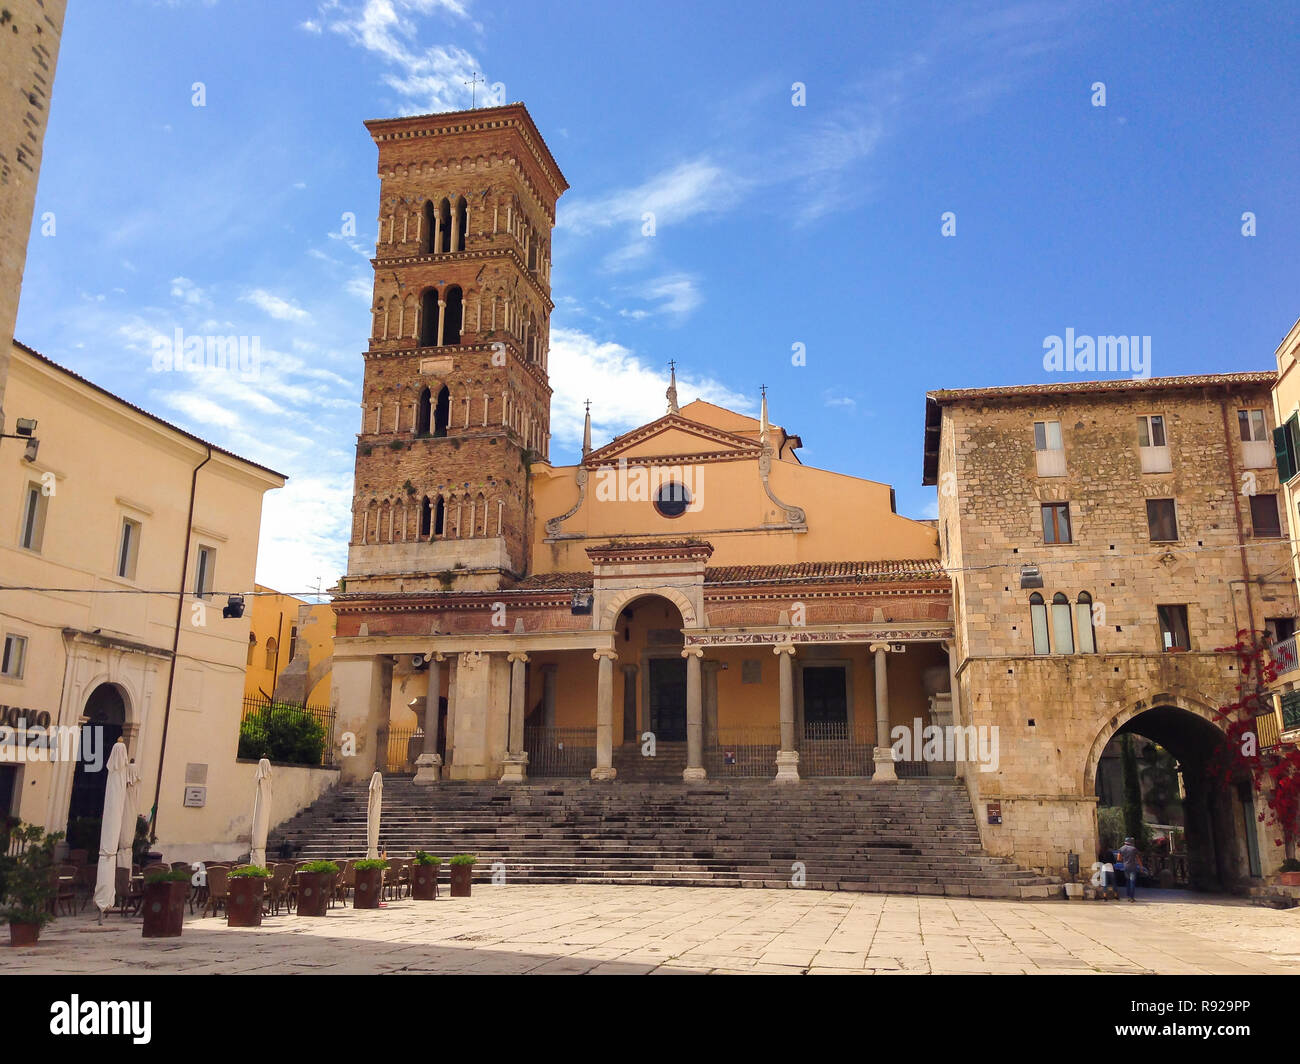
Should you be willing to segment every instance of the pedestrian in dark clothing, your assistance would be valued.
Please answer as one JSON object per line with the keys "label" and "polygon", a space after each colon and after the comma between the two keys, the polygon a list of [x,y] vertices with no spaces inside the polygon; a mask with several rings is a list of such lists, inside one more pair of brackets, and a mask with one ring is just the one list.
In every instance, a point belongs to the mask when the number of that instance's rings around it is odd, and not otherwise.
{"label": "pedestrian in dark clothing", "polygon": [[1139,852],[1133,837],[1126,837],[1124,844],[1117,853],[1123,863],[1123,867],[1127,877],[1127,897],[1130,902],[1135,901],[1135,895],[1139,870],[1141,866]]}

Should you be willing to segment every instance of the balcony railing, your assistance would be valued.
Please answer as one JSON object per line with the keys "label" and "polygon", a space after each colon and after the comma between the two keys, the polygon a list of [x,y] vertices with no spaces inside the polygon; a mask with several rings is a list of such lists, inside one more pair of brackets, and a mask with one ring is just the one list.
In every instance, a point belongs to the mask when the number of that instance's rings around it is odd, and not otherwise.
{"label": "balcony railing", "polygon": [[1296,636],[1292,636],[1274,645],[1269,649],[1270,657],[1280,676],[1295,670],[1300,666],[1300,660],[1297,656]]}

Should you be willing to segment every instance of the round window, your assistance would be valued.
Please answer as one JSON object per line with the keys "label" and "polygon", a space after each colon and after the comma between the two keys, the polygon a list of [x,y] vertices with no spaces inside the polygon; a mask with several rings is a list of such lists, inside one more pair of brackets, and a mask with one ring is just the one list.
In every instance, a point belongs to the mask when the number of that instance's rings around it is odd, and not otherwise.
{"label": "round window", "polygon": [[687,509],[691,503],[692,499],[689,489],[682,483],[675,481],[663,483],[656,493],[654,505],[659,514],[665,517],[674,518],[681,516]]}

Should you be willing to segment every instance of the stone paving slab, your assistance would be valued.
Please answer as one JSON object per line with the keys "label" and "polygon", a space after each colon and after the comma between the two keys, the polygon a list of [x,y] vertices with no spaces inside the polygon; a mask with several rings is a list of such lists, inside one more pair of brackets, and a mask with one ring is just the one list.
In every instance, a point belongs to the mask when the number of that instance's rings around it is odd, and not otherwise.
{"label": "stone paving slab", "polygon": [[397,900],[377,910],[332,909],[324,919],[269,915],[260,929],[227,929],[224,917],[188,917],[182,939],[143,940],[139,920],[110,915],[100,926],[93,915],[61,917],[46,928],[37,947],[0,950],[1,974],[574,974],[1068,974],[1225,973],[1300,974],[1300,910],[1278,910],[1231,899],[1165,892],[1134,904],[994,899],[917,895],[852,895],[792,890],[773,892],[701,887],[570,885],[481,885],[471,899]]}

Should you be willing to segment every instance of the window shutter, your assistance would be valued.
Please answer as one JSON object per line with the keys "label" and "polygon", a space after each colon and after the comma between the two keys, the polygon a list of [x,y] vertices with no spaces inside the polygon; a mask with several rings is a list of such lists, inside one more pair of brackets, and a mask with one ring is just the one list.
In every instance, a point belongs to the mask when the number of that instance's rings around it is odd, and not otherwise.
{"label": "window shutter", "polygon": [[1293,460],[1294,448],[1290,434],[1290,421],[1288,423],[1273,430],[1273,436],[1276,459],[1280,478],[1283,483],[1289,482],[1296,473]]}

